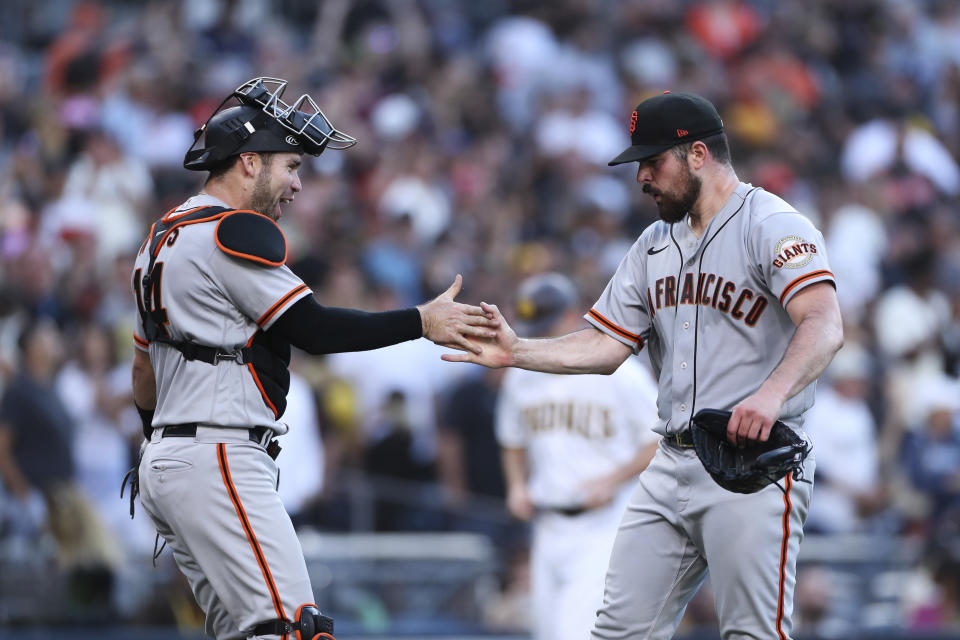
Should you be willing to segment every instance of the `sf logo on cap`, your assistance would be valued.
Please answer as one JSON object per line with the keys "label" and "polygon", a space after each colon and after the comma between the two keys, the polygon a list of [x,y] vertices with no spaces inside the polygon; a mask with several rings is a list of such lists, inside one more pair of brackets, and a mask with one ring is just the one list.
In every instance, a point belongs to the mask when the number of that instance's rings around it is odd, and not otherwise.
{"label": "sf logo on cap", "polygon": [[635,132],[638,116],[637,112],[638,111],[634,110],[631,116],[629,126],[629,132],[631,135]]}
{"label": "sf logo on cap", "polygon": [[286,143],[295,146],[299,144],[299,140],[295,137],[291,135],[287,135],[285,139]]}

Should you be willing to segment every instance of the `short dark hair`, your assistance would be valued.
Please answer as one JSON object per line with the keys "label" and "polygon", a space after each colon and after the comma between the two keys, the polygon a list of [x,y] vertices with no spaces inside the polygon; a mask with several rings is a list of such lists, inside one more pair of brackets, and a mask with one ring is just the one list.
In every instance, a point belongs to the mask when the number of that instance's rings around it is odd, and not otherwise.
{"label": "short dark hair", "polygon": [[[715,161],[721,164],[730,165],[731,161],[731,157],[729,145],[725,132],[721,132],[701,139]],[[678,159],[682,160],[686,158],[695,141],[693,141],[674,146],[671,150]]]}
{"label": "short dark hair", "polygon": [[[237,161],[240,154],[229,157],[220,162],[209,169],[209,174],[205,182],[205,184],[222,177],[233,168]],[[267,167],[271,166],[273,159],[277,152],[255,152],[263,158],[264,166]]]}
{"label": "short dark hair", "polygon": [[235,164],[240,155],[237,155],[226,158],[209,169],[209,174],[206,180],[206,183],[222,178]]}

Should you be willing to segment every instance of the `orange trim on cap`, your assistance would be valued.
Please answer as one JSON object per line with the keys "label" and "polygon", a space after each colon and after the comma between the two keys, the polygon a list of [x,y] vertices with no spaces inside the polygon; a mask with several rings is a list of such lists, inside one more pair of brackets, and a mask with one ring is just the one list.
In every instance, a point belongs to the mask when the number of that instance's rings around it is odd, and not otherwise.
{"label": "orange trim on cap", "polygon": [[[251,526],[231,477],[226,454],[226,445],[218,442],[217,447],[218,462],[223,481],[238,516],[247,539],[251,547],[271,596],[277,617],[284,620],[286,619],[279,593],[264,555]],[[285,633],[282,637],[286,639],[289,635]]]}
{"label": "orange trim on cap", "polygon": [[308,288],[306,284],[302,283],[283,296],[262,315],[256,322],[257,325],[261,327],[275,315],[279,309],[293,297]]}
{"label": "orange trim on cap", "polygon": [[[224,253],[270,266],[278,267],[283,265],[286,261],[288,253],[288,248],[283,230],[278,226],[274,220],[258,212],[250,210],[236,210],[228,212],[230,215],[240,212],[247,213],[251,213],[265,218],[274,224],[280,232],[284,240],[285,253],[283,259],[277,262],[268,260],[254,255],[233,250],[226,247],[220,242],[218,234],[216,231],[214,236],[216,244]],[[228,216],[224,216],[217,224],[217,231],[221,223]]]}
{"label": "orange trim on cap", "polygon": [[588,314],[604,326],[618,334],[633,341],[638,343],[639,346],[643,347],[643,340],[641,336],[634,334],[623,329],[613,323],[594,309],[590,309]]}
{"label": "orange trim on cap", "polygon": [[834,278],[834,274],[827,270],[819,270],[799,277],[787,285],[779,299],[781,306],[790,292],[796,287],[804,282],[821,277],[828,277],[832,279]]}
{"label": "orange trim on cap", "polygon": [[776,628],[779,640],[787,640],[787,636],[782,629],[782,623],[785,611],[785,588],[787,555],[789,546],[790,528],[790,516],[792,508],[790,497],[790,492],[792,485],[792,477],[788,473],[785,480],[784,502],[785,506],[783,518],[783,535],[781,547],[779,570],[778,603],[776,622]]}

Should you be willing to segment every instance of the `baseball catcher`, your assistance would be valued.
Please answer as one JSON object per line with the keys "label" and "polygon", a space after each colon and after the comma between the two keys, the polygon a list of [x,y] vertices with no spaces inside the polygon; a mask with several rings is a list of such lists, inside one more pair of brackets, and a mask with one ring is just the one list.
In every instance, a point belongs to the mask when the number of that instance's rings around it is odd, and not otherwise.
{"label": "baseball catcher", "polygon": [[750,440],[743,446],[734,445],[727,437],[727,427],[732,412],[712,409],[702,409],[693,417],[691,426],[694,449],[702,464],[717,484],[729,491],[748,494],[756,492],[774,482],[784,492],[778,480],[790,473],[794,480],[803,481],[803,463],[813,447],[779,419],[772,426],[768,441]]}

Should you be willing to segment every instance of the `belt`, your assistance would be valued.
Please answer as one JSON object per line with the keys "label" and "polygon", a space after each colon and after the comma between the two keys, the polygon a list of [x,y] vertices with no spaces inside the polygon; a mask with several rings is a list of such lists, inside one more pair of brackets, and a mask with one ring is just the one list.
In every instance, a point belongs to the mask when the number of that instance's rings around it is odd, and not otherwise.
{"label": "belt", "polygon": [[536,507],[539,511],[547,513],[555,513],[570,517],[581,515],[589,510],[587,507],[581,506],[572,506],[568,507]]}
{"label": "belt", "polygon": [[663,437],[665,442],[679,448],[693,448],[694,444],[691,431],[687,429],[680,432],[669,434]]}
{"label": "belt", "polygon": [[[195,437],[197,432],[197,423],[186,423],[184,424],[171,425],[163,427],[161,438],[166,437]],[[269,427],[261,426],[248,429],[249,439],[252,442],[261,443],[268,432],[272,431]]]}

